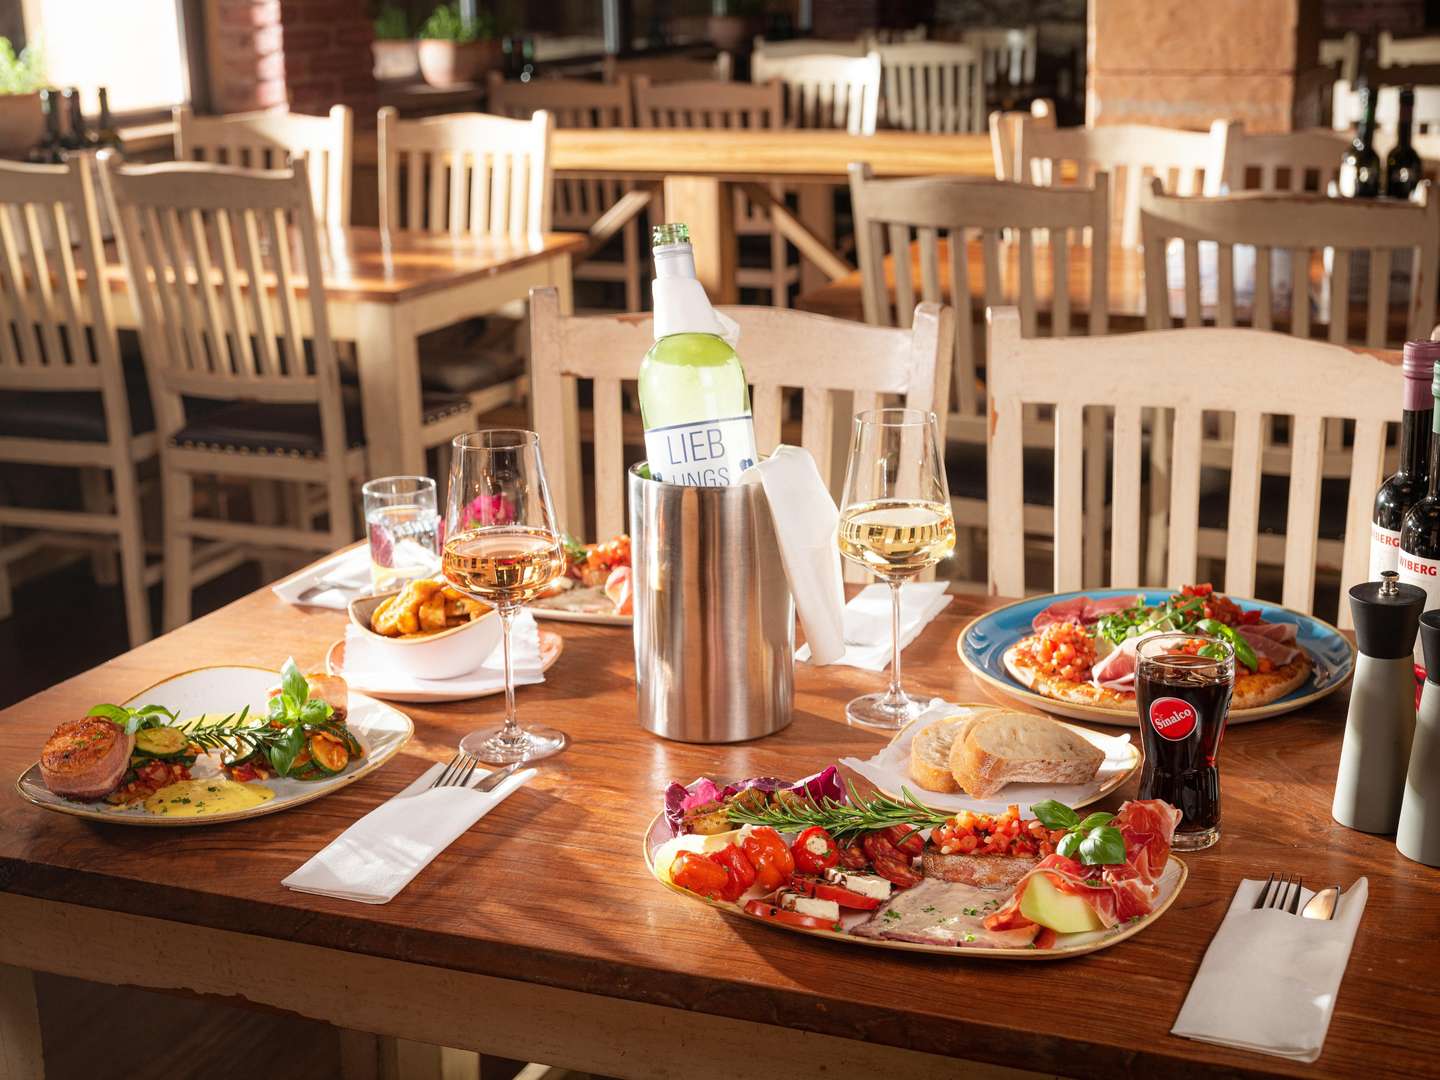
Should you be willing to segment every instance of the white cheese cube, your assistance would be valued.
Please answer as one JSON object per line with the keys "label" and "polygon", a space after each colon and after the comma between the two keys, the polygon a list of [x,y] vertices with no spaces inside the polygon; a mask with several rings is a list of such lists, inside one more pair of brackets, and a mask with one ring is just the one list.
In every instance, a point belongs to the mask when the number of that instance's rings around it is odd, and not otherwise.
{"label": "white cheese cube", "polygon": [[838,921],[840,915],[839,906],[835,901],[812,898],[789,892],[780,893],[778,906],[784,909],[830,921]]}
{"label": "white cheese cube", "polygon": [[870,898],[884,900],[890,897],[892,889],[891,881],[875,875],[859,874],[836,867],[825,869],[825,878],[836,885]]}

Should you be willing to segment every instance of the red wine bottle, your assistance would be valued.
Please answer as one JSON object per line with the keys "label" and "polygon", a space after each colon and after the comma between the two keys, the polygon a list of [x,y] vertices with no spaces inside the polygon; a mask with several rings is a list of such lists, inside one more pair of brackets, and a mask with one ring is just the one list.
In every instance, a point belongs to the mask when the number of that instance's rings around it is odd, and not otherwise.
{"label": "red wine bottle", "polygon": [[1397,570],[1401,531],[1407,511],[1424,496],[1427,489],[1428,459],[1433,421],[1432,382],[1436,360],[1440,360],[1440,341],[1414,341],[1405,343],[1403,358],[1404,385],[1403,392],[1399,468],[1378,488],[1373,505],[1368,581],[1378,581],[1383,570]]}
{"label": "red wine bottle", "polygon": [[[1412,506],[1405,516],[1401,531],[1398,567],[1400,582],[1422,587],[1426,593],[1425,611],[1440,608],[1440,435],[1435,434],[1435,422],[1440,415],[1432,410],[1432,437],[1430,443],[1426,495]],[[1440,365],[1436,365],[1436,377],[1432,381],[1432,396],[1440,390]],[[1414,648],[1417,662],[1423,662],[1418,639]]]}
{"label": "red wine bottle", "polygon": [[1385,173],[1385,194],[1392,198],[1409,199],[1424,176],[1421,158],[1412,143],[1412,134],[1414,110],[1414,88],[1406,87],[1399,94],[1399,118],[1396,143],[1387,155]]}
{"label": "red wine bottle", "polygon": [[1366,85],[1361,85],[1358,90],[1361,110],[1361,120],[1356,134],[1350,146],[1343,152],[1338,175],[1338,186],[1341,195],[1348,198],[1374,198],[1381,194],[1382,169],[1380,160],[1373,146],[1376,123],[1376,108],[1378,92]]}

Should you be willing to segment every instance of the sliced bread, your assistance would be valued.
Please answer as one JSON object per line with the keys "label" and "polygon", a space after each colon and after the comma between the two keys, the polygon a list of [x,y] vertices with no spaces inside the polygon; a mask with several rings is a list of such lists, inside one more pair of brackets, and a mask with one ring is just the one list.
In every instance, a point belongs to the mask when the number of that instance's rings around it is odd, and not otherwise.
{"label": "sliced bread", "polygon": [[1094,778],[1105,758],[1103,751],[1068,728],[1044,716],[1011,712],[1001,712],[984,716],[966,728],[963,737],[952,740],[949,763],[954,780],[969,794],[982,799],[992,796],[1010,782],[1029,782],[1070,784],[1085,783]]}
{"label": "sliced bread", "polygon": [[1000,711],[989,706],[963,710],[929,723],[913,736],[910,746],[910,775],[921,787],[934,792],[955,793],[960,790],[950,764],[953,744],[964,737],[971,725],[981,718]]}

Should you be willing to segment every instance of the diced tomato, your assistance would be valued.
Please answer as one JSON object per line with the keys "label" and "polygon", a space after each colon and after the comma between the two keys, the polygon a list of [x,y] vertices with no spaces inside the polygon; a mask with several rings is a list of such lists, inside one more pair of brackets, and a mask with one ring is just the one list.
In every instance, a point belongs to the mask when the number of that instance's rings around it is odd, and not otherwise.
{"label": "diced tomato", "polygon": [[881,901],[877,898],[865,896],[851,890],[820,879],[808,877],[795,877],[788,887],[793,890],[815,898],[833,901],[843,908],[858,910],[873,910],[879,907]]}
{"label": "diced tomato", "polygon": [[839,931],[840,924],[816,917],[780,908],[763,900],[757,899],[747,903],[744,909],[747,913],[760,918],[799,928]]}

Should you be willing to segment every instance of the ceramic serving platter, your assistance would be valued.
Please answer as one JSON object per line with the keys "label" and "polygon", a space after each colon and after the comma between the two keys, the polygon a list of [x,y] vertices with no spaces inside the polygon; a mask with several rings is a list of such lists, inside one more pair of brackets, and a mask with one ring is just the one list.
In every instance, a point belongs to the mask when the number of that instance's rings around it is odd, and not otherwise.
{"label": "ceramic serving platter", "polygon": [[[1091,589],[1082,591],[1037,596],[996,609],[971,621],[959,635],[957,647],[961,660],[982,685],[1035,708],[1058,715],[1110,725],[1138,727],[1138,718],[1134,706],[1122,709],[1058,701],[1027,689],[1010,675],[1002,658],[1008,648],[1032,632],[1032,619],[1054,602],[1085,596],[1093,598],[1143,594],[1147,604],[1158,605],[1174,594],[1174,590],[1140,589]],[[1231,596],[1231,600],[1244,610],[1259,610],[1264,621],[1297,625],[1297,645],[1308,653],[1315,666],[1311,679],[1284,697],[1260,707],[1231,710],[1227,723],[1234,724],[1269,718],[1299,709],[1329,695],[1345,683],[1354,667],[1355,648],[1336,627],[1316,618],[1273,603]]]}
{"label": "ceramic serving platter", "polygon": [[[656,865],[655,854],[671,837],[668,823],[661,812],[651,823],[644,841],[644,857],[648,870],[665,888],[690,901],[717,909],[731,917],[792,933],[873,949],[939,955],[965,960],[1000,960],[1039,961],[1067,959],[1108,948],[1141,932],[1165,914],[1186,883],[1189,871],[1184,862],[1172,854],[1160,879],[1160,891],[1152,911],[1143,917],[1107,930],[1058,935],[1052,948],[958,946],[882,940],[859,937],[851,933],[793,927],[746,913],[740,906],[706,898],[675,885]],[[849,927],[864,921],[868,913],[860,912],[842,915],[842,925]],[[1008,898],[1008,893],[997,892],[995,896]]]}
{"label": "ceramic serving platter", "polygon": [[613,605],[605,594],[602,586],[578,587],[556,595],[543,597],[527,605],[529,611],[538,619],[587,623],[595,625],[622,626],[629,627],[633,625],[633,614],[618,615],[609,610]]}
{"label": "ceramic serving platter", "polygon": [[[365,756],[332,777],[312,782],[277,777],[261,782],[276,793],[274,798],[244,810],[191,817],[171,817],[149,813],[140,804],[121,808],[102,802],[78,802],[52,794],[43,782],[37,762],[24,772],[16,783],[20,796],[42,808],[83,818],[115,824],[164,827],[212,825],[279,812],[331,794],[381,767],[409,741],[415,729],[409,716],[372,697],[352,690],[348,695],[348,726],[365,748]],[[183,719],[236,712],[246,705],[263,712],[269,690],[280,682],[279,672],[253,667],[223,666],[203,668],[170,677],[122,703],[133,708],[154,703],[176,712]],[[195,778],[221,774],[215,756],[201,757],[191,771]]]}

